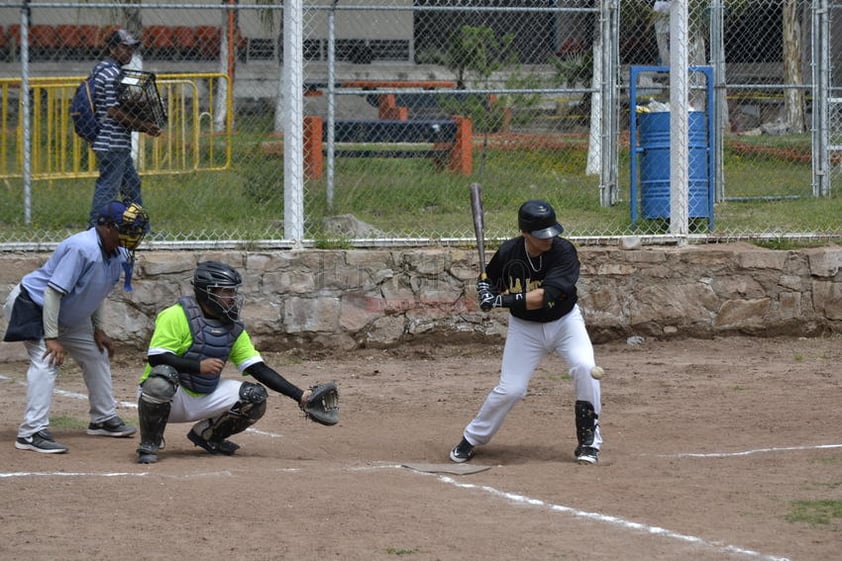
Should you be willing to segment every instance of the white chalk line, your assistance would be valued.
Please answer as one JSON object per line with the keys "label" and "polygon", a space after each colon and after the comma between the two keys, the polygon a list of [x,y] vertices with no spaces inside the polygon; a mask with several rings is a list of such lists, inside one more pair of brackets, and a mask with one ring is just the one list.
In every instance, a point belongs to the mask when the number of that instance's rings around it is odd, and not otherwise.
{"label": "white chalk line", "polygon": [[[571,515],[578,518],[584,518],[613,525],[625,529],[675,540],[727,553],[749,557],[763,561],[791,561],[787,558],[770,555],[737,546],[724,544],[694,536],[679,533],[663,528],[630,521],[619,517],[594,512],[582,511],[567,506],[550,503],[514,493],[499,490],[490,486],[459,482],[451,476],[407,470],[414,474],[426,476],[435,476],[439,481],[463,489],[478,490],[517,504],[546,509]],[[404,469],[403,465],[387,464],[381,465],[347,468],[351,471],[359,471],[385,469]]]}
{"label": "white chalk line", "polygon": [[169,475],[152,472],[108,472],[104,473],[88,472],[63,472],[16,472],[0,473],[0,478],[27,477],[81,477],[85,478],[98,477],[110,478],[113,477],[142,477],[153,476],[178,479],[193,479],[207,477],[233,477],[232,473],[228,471],[214,472],[204,472],[174,475]]}
{"label": "white chalk line", "polygon": [[822,449],[833,449],[842,448],[842,444],[827,444],[823,445],[816,445],[788,447],[765,448],[741,451],[733,452],[711,453],[683,453],[667,455],[658,455],[655,457],[694,458],[712,458],[731,457],[746,456],[754,454],[777,452],[798,451]]}
{"label": "white chalk line", "polygon": [[[449,476],[406,470],[401,464],[386,464],[384,465],[365,466],[342,468],[346,471],[366,471],[384,469],[398,469],[422,476],[434,476],[441,482],[462,489],[478,490],[510,502],[567,514],[577,518],[582,518],[609,524],[633,531],[648,534],[733,554],[749,557],[763,561],[791,561],[787,558],[769,555],[737,546],[724,544],[654,526],[631,521],[615,516],[595,512],[583,511],[514,493],[499,490],[490,486],[460,482]],[[0,478],[27,477],[141,477],[157,476],[184,479],[206,477],[233,477],[232,472],[227,471],[172,475],[167,475],[155,472],[112,472],[106,473],[84,472],[30,472],[0,473]],[[295,468],[286,471],[300,471]]]}
{"label": "white chalk line", "polygon": [[756,551],[735,546],[710,541],[694,536],[683,534],[655,526],[629,521],[619,517],[592,512],[580,511],[567,506],[554,504],[513,493],[501,491],[489,486],[466,483],[461,483],[448,476],[438,476],[439,480],[451,485],[465,489],[476,489],[516,503],[541,508],[545,508],[555,512],[562,512],[580,518],[585,518],[618,526],[622,528],[663,537],[713,549],[731,554],[736,554],[766,561],[791,561],[787,558],[768,555]]}

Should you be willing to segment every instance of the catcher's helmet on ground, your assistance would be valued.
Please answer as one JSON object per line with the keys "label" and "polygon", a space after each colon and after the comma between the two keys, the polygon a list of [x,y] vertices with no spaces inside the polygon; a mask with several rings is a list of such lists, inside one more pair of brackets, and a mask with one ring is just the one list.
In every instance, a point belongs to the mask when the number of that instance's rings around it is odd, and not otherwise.
{"label": "catcher's helmet on ground", "polygon": [[550,204],[542,200],[530,200],[522,204],[518,212],[518,224],[520,231],[528,233],[537,238],[544,239],[556,237],[564,231],[563,227],[557,222],[555,211]]}
{"label": "catcher's helmet on ground", "polygon": [[[192,282],[196,299],[206,312],[219,320],[233,322],[238,321],[241,306],[243,302],[243,296],[239,294],[239,288],[242,283],[242,278],[239,272],[229,265],[214,261],[206,261],[198,264],[194,274]],[[225,294],[219,294],[221,289],[227,289]]]}

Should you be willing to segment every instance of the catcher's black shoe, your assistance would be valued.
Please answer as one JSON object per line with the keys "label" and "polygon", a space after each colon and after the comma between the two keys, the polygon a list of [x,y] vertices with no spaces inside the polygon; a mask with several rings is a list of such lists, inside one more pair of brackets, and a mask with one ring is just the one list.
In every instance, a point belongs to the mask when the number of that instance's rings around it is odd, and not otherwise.
{"label": "catcher's black shoe", "polygon": [[137,464],[150,464],[157,463],[158,459],[158,451],[163,450],[166,444],[162,436],[160,443],[156,444],[148,442],[141,442],[141,443],[136,450],[137,456]]}
{"label": "catcher's black shoe", "polygon": [[220,442],[215,442],[206,440],[192,430],[189,430],[187,437],[194,445],[201,447],[211,454],[220,454],[230,456],[234,454],[240,447],[240,446],[228,440],[224,440]]}
{"label": "catcher's black shoe", "polygon": [[452,449],[449,456],[452,461],[456,463],[464,463],[471,459],[474,453],[474,446],[472,445],[463,437],[461,441]]}
{"label": "catcher's black shoe", "polygon": [[157,462],[158,458],[157,452],[146,450],[137,449],[137,454],[138,455],[137,462],[139,464],[152,464]]}
{"label": "catcher's black shoe", "polygon": [[599,450],[596,448],[588,446],[578,446],[575,451],[575,455],[577,463],[584,465],[596,464],[598,462]]}

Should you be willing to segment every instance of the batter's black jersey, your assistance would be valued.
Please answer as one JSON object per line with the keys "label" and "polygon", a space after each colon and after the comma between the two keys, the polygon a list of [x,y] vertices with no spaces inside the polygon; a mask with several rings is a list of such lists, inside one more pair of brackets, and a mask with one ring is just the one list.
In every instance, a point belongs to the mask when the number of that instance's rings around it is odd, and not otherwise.
{"label": "batter's black jersey", "polygon": [[504,242],[488,263],[486,270],[489,280],[498,292],[524,293],[537,288],[545,288],[545,306],[537,310],[511,309],[512,315],[525,320],[543,323],[557,320],[572,310],[577,301],[577,293],[576,284],[579,277],[580,265],[577,252],[573,244],[566,239],[558,237],[554,238],[551,249],[537,257],[529,257],[526,252],[524,237],[517,237]]}

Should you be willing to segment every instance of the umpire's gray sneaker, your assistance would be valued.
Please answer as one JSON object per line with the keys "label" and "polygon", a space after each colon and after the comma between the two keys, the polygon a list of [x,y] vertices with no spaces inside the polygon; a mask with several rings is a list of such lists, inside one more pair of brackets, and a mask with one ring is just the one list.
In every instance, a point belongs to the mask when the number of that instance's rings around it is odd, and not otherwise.
{"label": "umpire's gray sneaker", "polygon": [[45,429],[26,437],[17,437],[15,444],[16,448],[22,450],[30,450],[42,453],[55,454],[68,452],[69,448],[62,444],[55,441],[50,432]]}
{"label": "umpire's gray sneaker", "polygon": [[133,435],[137,431],[136,427],[126,424],[119,416],[115,416],[100,423],[90,423],[86,432],[89,435],[99,436],[126,437]]}

